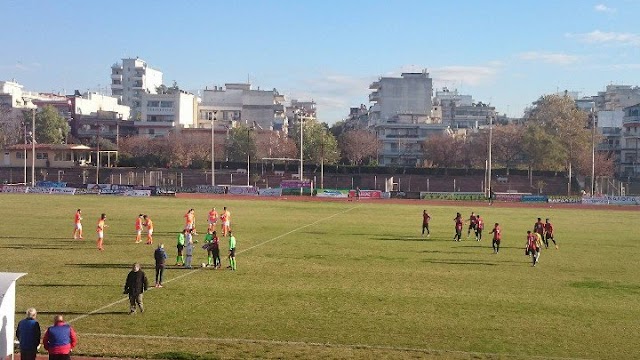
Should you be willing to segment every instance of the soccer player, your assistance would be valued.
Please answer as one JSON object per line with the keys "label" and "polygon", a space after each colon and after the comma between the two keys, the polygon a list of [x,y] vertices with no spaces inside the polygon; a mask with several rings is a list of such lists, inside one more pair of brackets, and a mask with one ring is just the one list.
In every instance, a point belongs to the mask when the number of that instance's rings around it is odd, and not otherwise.
{"label": "soccer player", "polygon": [[195,218],[194,211],[195,210],[191,209],[184,215],[185,221],[185,225],[184,229],[191,231],[194,227],[195,226],[194,222]]}
{"label": "soccer player", "polygon": [[75,214],[74,225],[73,238],[74,240],[79,239],[83,240],[82,233],[82,226],[81,222],[82,220],[81,209],[77,209],[76,213]]}
{"label": "soccer player", "polygon": [[213,234],[212,230],[209,229],[204,239],[204,243],[202,247],[204,249],[207,251],[207,266],[212,266],[213,262],[212,249],[211,250],[213,239]]}
{"label": "soccer player", "polygon": [[526,253],[532,257],[533,266],[536,266],[538,258],[539,251],[539,247],[537,243],[537,239],[535,235],[530,231],[528,229],[527,234]]}
{"label": "soccer player", "polygon": [[476,226],[475,233],[476,239],[477,241],[481,241],[482,237],[482,232],[484,228],[484,221],[479,214],[476,217]]}
{"label": "soccer player", "polygon": [[194,244],[192,234],[193,233],[188,231],[185,237],[185,238],[186,259],[184,263],[185,268],[190,269],[192,268],[192,263]]}
{"label": "soccer player", "polygon": [[183,229],[181,233],[178,234],[177,241],[177,246],[176,244],[177,249],[176,266],[180,266],[183,265],[184,261],[183,256],[183,251],[185,243],[185,236],[188,231],[187,229]]}
{"label": "soccer player", "polygon": [[425,231],[425,229],[427,233],[427,237],[431,236],[430,235],[429,224],[429,222],[431,218],[429,214],[428,214],[426,210],[423,210],[423,214],[422,231],[422,235],[424,238]]}
{"label": "soccer player", "polygon": [[554,231],[553,226],[550,221],[548,217],[544,225],[545,233],[544,239],[545,247],[548,248],[549,244],[549,239],[551,239],[552,240],[554,244],[556,249],[558,249],[558,246],[554,238]]}
{"label": "soccer player", "polygon": [[228,268],[235,271],[236,269],[236,261],[235,257],[236,249],[236,239],[234,235],[233,235],[231,231],[229,231],[229,253],[228,257],[229,259],[230,265]]}
{"label": "soccer player", "polygon": [[151,245],[149,244],[153,244],[153,230],[154,232],[153,222],[149,216],[148,218],[147,214],[143,215],[144,222],[144,226],[148,227],[147,228],[147,240],[146,244]]}
{"label": "soccer player", "polygon": [[222,222],[222,236],[225,236],[230,235],[231,230],[230,225],[231,215],[230,211],[228,211],[226,207],[223,207],[223,211],[221,215],[220,214],[220,219]]}
{"label": "soccer player", "polygon": [[454,220],[455,224],[455,234],[453,240],[456,241],[461,241],[461,237],[463,224],[463,220],[461,214],[458,212],[453,220]]}
{"label": "soccer player", "polygon": [[476,228],[476,224],[477,218],[474,212],[472,212],[469,219],[469,225],[468,230],[467,237],[468,239],[472,230],[475,232]]}
{"label": "soccer player", "polygon": [[499,225],[500,224],[495,222],[494,227],[490,233],[491,234],[493,234],[492,248],[493,248],[495,254],[498,254],[501,241],[501,229]]}
{"label": "soccer player", "polygon": [[98,233],[97,246],[98,250],[103,251],[104,251],[103,243],[104,235],[104,229],[109,226],[105,224],[106,217],[106,213],[102,213],[97,225],[96,232]]}
{"label": "soccer player", "polygon": [[135,222],[136,238],[135,243],[139,243],[143,240],[141,240],[141,235],[143,228],[143,214],[139,214],[139,215]]}
{"label": "soccer player", "polygon": [[208,214],[208,232],[213,231],[215,231],[217,223],[218,218],[218,214],[215,208],[215,206]]}
{"label": "soccer player", "polygon": [[541,220],[541,218],[537,218],[537,222],[534,224],[533,231],[535,233],[537,233],[541,235],[541,238],[544,234],[544,225]]}
{"label": "soccer player", "polygon": [[213,237],[211,245],[209,249],[211,250],[213,259],[213,264],[215,269],[220,269],[221,265],[220,253],[219,246],[219,239],[217,236],[216,231],[212,231],[214,232],[212,233]]}

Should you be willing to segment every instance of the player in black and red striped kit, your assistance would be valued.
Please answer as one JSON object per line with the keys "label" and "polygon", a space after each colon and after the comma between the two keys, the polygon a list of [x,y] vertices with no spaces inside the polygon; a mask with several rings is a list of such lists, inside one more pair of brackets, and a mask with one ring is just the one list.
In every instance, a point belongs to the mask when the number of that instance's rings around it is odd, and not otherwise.
{"label": "player in black and red striped kit", "polygon": [[472,230],[475,232],[476,231],[477,221],[477,217],[474,212],[472,212],[469,219],[469,225],[468,230],[467,237],[468,239]]}
{"label": "player in black and red striped kit", "polygon": [[552,240],[554,244],[556,249],[558,249],[558,246],[554,238],[554,231],[553,226],[550,222],[548,217],[544,225],[544,237],[543,237],[545,245],[545,248],[548,248],[549,244],[549,239],[551,239]]}

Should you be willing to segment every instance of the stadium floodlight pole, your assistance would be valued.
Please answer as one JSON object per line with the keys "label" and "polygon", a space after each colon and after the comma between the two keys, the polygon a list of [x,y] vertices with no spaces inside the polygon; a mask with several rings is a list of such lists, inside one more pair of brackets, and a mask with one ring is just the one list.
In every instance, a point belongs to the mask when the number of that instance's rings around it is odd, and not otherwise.
{"label": "stadium floodlight pole", "polygon": [[489,122],[489,139],[488,156],[487,177],[487,191],[489,192],[489,196],[491,196],[492,164],[492,130],[493,116],[489,114],[488,118]]}
{"label": "stadium floodlight pole", "polygon": [[247,175],[247,187],[251,186],[250,185],[250,148],[251,138],[250,133],[253,128],[251,127],[247,127]]}
{"label": "stadium floodlight pole", "polygon": [[27,183],[27,133],[26,122],[23,121],[22,126],[23,124],[24,138],[24,146],[23,151],[24,151],[23,155],[24,165],[24,177],[23,182],[26,187]]}
{"label": "stadium floodlight pole", "polygon": [[100,157],[100,132],[101,128],[100,124],[97,124],[97,132],[96,143],[97,147],[96,160],[96,186],[100,185],[99,184],[99,177]]}
{"label": "stadium floodlight pole", "polygon": [[304,119],[300,111],[298,111],[298,119],[300,123],[300,159],[299,176],[299,180],[302,181],[303,179],[303,131]]}
{"label": "stadium floodlight pole", "polygon": [[37,108],[33,107],[31,108],[32,112],[32,151],[31,172],[31,186],[35,188],[35,159],[36,155],[35,150],[35,125],[36,109]]}
{"label": "stadium floodlight pole", "polygon": [[215,141],[214,130],[217,111],[215,109],[213,112],[213,117],[211,117],[211,171],[211,185],[215,187]]}
{"label": "stadium floodlight pole", "polygon": [[591,109],[590,116],[592,121],[591,124],[592,129],[591,133],[592,141],[592,150],[591,177],[591,195],[593,196],[595,193],[595,119],[596,117],[593,106]]}

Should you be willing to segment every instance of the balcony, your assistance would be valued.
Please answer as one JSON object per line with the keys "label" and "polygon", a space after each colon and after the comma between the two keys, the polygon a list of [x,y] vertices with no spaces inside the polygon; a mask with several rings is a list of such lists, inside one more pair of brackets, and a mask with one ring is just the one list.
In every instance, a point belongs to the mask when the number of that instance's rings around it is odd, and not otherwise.
{"label": "balcony", "polygon": [[380,100],[379,92],[377,91],[375,91],[369,94],[369,101],[374,102],[376,102]]}
{"label": "balcony", "polygon": [[116,84],[112,83],[111,86],[112,91],[115,90],[123,90],[123,86],[120,82],[120,84]]}
{"label": "balcony", "polygon": [[371,83],[369,89],[374,90],[379,89],[381,86],[379,81],[373,81],[375,82]]}
{"label": "balcony", "polygon": [[117,80],[122,81],[123,79],[123,75],[120,73],[112,73],[111,75],[111,79],[113,80]]}
{"label": "balcony", "polygon": [[637,116],[625,116],[623,119],[623,124],[629,124],[633,123],[640,124],[640,116],[636,115]]}

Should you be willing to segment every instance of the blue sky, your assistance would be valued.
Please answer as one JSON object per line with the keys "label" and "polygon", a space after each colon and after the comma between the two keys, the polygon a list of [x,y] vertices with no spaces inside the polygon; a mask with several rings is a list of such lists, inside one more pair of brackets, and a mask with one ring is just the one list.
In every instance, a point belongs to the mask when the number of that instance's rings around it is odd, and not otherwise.
{"label": "blue sky", "polygon": [[520,117],[524,108],[541,95],[567,89],[591,96],[609,84],[640,85],[640,29],[637,25],[640,0],[594,1],[580,0],[546,1],[427,1],[328,0],[320,1],[263,0],[211,1],[88,1],[2,0],[3,29],[0,33],[0,80],[16,79],[28,90],[54,92],[106,88],[110,81],[110,66],[121,58],[138,56],[164,73],[165,84],[175,80],[183,88],[191,90],[250,79],[255,88],[267,89],[276,88],[290,98],[317,101],[320,120],[332,123],[345,117],[350,107],[368,103],[368,85],[379,76],[398,76],[401,72],[428,69],[436,89],[445,86],[496,106],[499,112]]}

